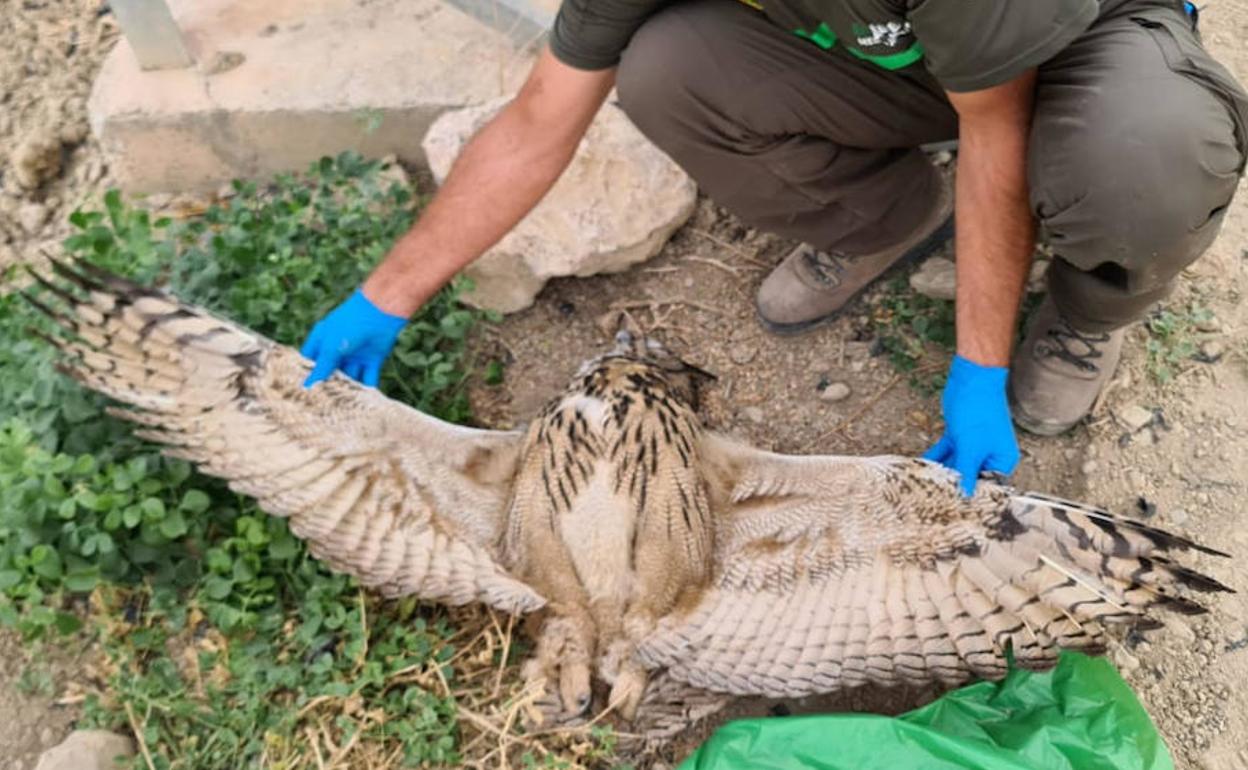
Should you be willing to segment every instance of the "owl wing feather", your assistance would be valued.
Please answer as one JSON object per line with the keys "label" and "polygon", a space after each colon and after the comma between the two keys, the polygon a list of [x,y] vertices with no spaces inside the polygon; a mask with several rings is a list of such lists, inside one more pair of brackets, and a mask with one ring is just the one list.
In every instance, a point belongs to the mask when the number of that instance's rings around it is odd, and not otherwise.
{"label": "owl wing feather", "polygon": [[538,609],[546,600],[499,565],[498,550],[521,441],[520,433],[472,429],[447,423],[414,410],[339,374],[308,390],[301,386],[311,364],[294,350],[173,298],[81,262],[72,267],[54,263],[56,279],[36,274],[48,303],[27,294],[66,334],[49,339],[64,353],[62,369],[88,387],[132,407],[109,411],[144,426],[137,434],[164,446],[165,454],[190,461],[203,472],[226,480],[233,490],[256,498],[265,511],[289,519],[292,532],[307,541],[312,554],[388,596],[410,595],[451,604],[482,602],[513,613]]}
{"label": "owl wing feather", "polygon": [[697,687],[730,694],[796,697],[864,684],[957,684],[975,676],[997,680],[1007,672],[1007,649],[1024,669],[1052,667],[1061,648],[1101,654],[1106,648],[1105,626],[1128,622],[1156,626],[1150,612],[1159,606],[1189,615],[1206,611],[1186,593],[1231,590],[1171,560],[1171,552],[1193,550],[1225,556],[1191,541],[1093,507],[1038,495],[1021,494],[985,481],[973,499],[962,498],[950,470],[914,458],[800,457],[767,453],[709,433],[703,445],[714,522],[714,553],[710,582],[689,592],[638,647],[641,662]]}

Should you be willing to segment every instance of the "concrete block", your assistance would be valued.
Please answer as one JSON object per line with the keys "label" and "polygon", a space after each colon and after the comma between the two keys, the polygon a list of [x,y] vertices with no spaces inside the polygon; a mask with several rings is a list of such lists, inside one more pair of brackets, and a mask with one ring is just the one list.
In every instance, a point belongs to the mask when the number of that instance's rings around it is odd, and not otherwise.
{"label": "concrete block", "polygon": [[421,140],[434,119],[444,111],[514,92],[528,68],[532,54],[518,49],[508,36],[437,0],[279,0],[261,4],[246,0],[170,0],[170,7],[198,67],[180,70],[143,71],[129,44],[122,39],[104,63],[88,104],[92,129],[119,184],[129,192],[210,190],[233,178],[263,178],[282,171],[301,170],[320,156],[351,149],[376,157],[392,154],[407,162],[425,163]]}
{"label": "concrete block", "polygon": [[112,0],[111,7],[141,67],[146,70],[177,69],[190,66],[193,62],[184,44],[181,32],[164,0]]}

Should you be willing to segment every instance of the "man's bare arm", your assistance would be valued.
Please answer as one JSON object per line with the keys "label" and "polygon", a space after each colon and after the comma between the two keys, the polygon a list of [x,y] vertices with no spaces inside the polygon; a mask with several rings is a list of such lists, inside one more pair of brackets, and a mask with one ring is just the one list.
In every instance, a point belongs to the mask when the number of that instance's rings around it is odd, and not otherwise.
{"label": "man's bare arm", "polygon": [[959,151],[956,186],[957,316],[957,349],[960,356],[983,366],[1008,366],[1018,310],[1034,250],[1034,225],[1028,198],[1026,161],[1035,79],[1034,70],[1020,77],[997,87],[969,93],[949,93],[950,100],[959,116]]}
{"label": "man's bare arm", "polygon": [[1019,462],[1019,450],[1011,419],[1006,390],[1009,362],[1019,304],[1033,253],[1034,226],[1029,207],[1026,162],[1035,79],[1033,70],[1014,80],[982,91],[948,94],[959,116],[959,152],[956,192],[957,295],[956,300],[957,351],[942,396],[945,433],[923,457],[948,465],[960,475],[963,492],[972,494],[982,470],[1009,474]]}
{"label": "man's bare arm", "polygon": [[614,82],[614,70],[588,72],[568,67],[545,49],[518,95],[467,144],[445,181],[414,227],[394,245],[387,256],[362,285],[363,294],[384,312],[397,316],[409,317],[457,273],[505,235],[540,201],[569,163],[579,143]]}

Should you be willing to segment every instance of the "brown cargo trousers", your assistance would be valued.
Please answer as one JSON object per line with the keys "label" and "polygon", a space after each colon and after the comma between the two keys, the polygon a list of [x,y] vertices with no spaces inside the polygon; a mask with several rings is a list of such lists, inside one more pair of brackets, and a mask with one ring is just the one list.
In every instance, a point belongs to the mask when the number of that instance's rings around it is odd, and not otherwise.
{"label": "brown cargo trousers", "polygon": [[[625,52],[616,77],[620,104],[642,132],[687,170],[710,197],[755,227],[850,255],[889,247],[913,232],[936,198],[937,174],[917,146],[957,138],[957,117],[940,86],[921,66],[891,72],[836,51],[824,50],[780,28],[743,4],[726,0],[691,0],[671,5],[643,24]],[[1248,96],[1231,75],[1204,50],[1178,0],[1130,0],[1099,19],[1081,37],[1039,69],[1028,162],[1030,198],[1035,217],[1057,255],[1049,274],[1049,290],[1063,315],[1082,331],[1103,332],[1136,320],[1168,293],[1177,274],[1208,248],[1218,231],[1244,166],[1248,131]]]}

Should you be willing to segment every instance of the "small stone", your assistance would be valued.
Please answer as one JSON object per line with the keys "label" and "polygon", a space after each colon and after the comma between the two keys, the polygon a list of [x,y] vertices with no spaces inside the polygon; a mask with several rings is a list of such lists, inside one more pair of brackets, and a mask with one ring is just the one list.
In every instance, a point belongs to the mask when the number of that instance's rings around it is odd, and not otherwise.
{"label": "small stone", "polygon": [[851,388],[845,382],[832,382],[820,391],[820,399],[829,402],[838,402],[847,398],[851,393]]}
{"label": "small stone", "polygon": [[1171,636],[1185,645],[1193,644],[1196,640],[1196,635],[1190,626],[1181,620],[1166,620],[1166,626],[1170,631]]}
{"label": "small stone", "polygon": [[948,259],[943,257],[930,257],[910,277],[909,282],[910,286],[915,292],[933,299],[946,300],[953,300],[956,295],[956,265]]}
{"label": "small stone", "polygon": [[18,221],[24,231],[32,235],[38,233],[47,221],[50,213],[47,207],[40,203],[26,202],[19,207],[17,215]]}
{"label": "small stone", "polygon": [[743,413],[746,418],[752,422],[757,423],[762,423],[765,419],[765,415],[762,409],[756,406],[749,406],[744,409]]}
{"label": "small stone", "polygon": [[118,770],[129,763],[116,761],[117,757],[128,758],[134,754],[133,744],[129,738],[102,730],[76,730],[58,745],[44,752],[40,757],[35,770]]}
{"label": "small stone", "polygon": [[1143,472],[1136,468],[1129,468],[1126,473],[1126,478],[1128,486],[1132,491],[1137,493],[1145,488],[1147,484],[1147,479]]}
{"label": "small stone", "polygon": [[1154,413],[1136,404],[1129,404],[1114,411],[1115,418],[1128,430],[1133,433],[1150,424],[1154,419]]}
{"label": "small stone", "polygon": [[1030,270],[1026,289],[1028,293],[1036,294],[1043,293],[1046,289],[1047,284],[1046,279],[1050,263],[1048,259],[1036,258],[1033,263]]}
{"label": "small stone", "polygon": [[89,134],[89,130],[88,123],[84,120],[74,120],[59,128],[58,137],[62,144],[71,147],[78,145],[85,141]]}
{"label": "small stone", "polygon": [[1208,340],[1201,345],[1200,350],[1201,358],[1208,363],[1213,363],[1219,360],[1224,354],[1226,350],[1226,345],[1219,340]]}
{"label": "small stone", "polygon": [[1139,668],[1140,662],[1138,658],[1133,655],[1124,648],[1118,647],[1113,651],[1112,658],[1114,663],[1122,675],[1127,675]]}
{"label": "small stone", "polygon": [[1214,333],[1222,331],[1222,324],[1216,316],[1211,314],[1206,318],[1197,320],[1194,325],[1198,331],[1208,333]]}
{"label": "small stone", "polygon": [[1177,526],[1181,526],[1188,520],[1189,516],[1188,512],[1184,509],[1176,509],[1168,513],[1167,517],[1170,524]]}
{"label": "small stone", "polygon": [[1098,470],[1099,466],[1098,462],[1094,459],[1087,459],[1082,465],[1080,470],[1083,475],[1088,476],[1092,475]]}
{"label": "small stone", "polygon": [[758,350],[756,346],[752,344],[744,342],[740,342],[732,345],[729,349],[728,354],[730,360],[734,363],[740,365],[744,365],[749,363],[758,355]]}
{"label": "small stone", "polygon": [[157,193],[145,196],[142,201],[145,207],[152,211],[158,211],[167,208],[173,200],[173,195],[170,193]]}
{"label": "small stone", "polygon": [[28,135],[17,145],[10,158],[14,178],[20,186],[28,190],[38,189],[46,180],[53,178],[59,174],[61,167],[61,144],[59,137],[35,132]]}

